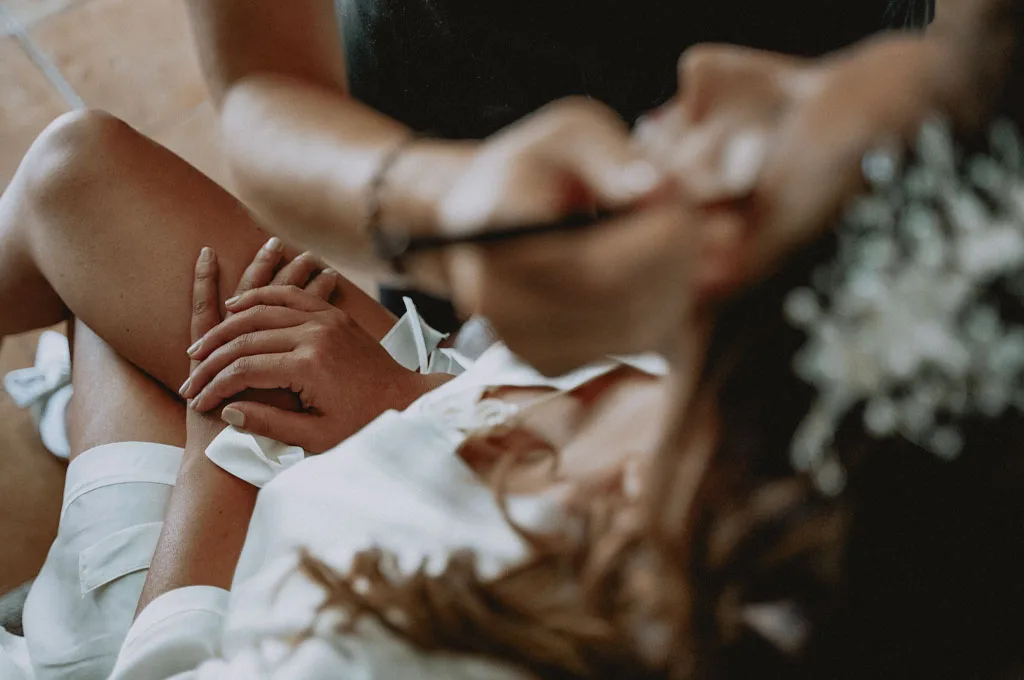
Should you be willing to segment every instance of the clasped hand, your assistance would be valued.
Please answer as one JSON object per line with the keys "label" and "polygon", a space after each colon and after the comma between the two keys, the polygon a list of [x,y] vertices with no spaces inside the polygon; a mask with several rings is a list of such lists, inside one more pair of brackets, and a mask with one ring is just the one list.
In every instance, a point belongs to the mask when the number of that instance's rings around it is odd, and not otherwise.
{"label": "clasped hand", "polygon": [[[274,239],[253,260],[234,295],[225,302],[227,318],[193,324],[194,343],[189,349],[193,370],[180,391],[195,414],[222,408],[222,419],[238,428],[319,454],[353,434],[386,409],[403,408],[433,385],[431,380],[396,363],[384,348],[344,311],[330,303],[338,290],[338,275],[323,268],[318,259],[306,253],[281,266],[285,257]],[[215,295],[216,276],[209,276],[201,260],[197,270],[194,310],[208,317]],[[246,397],[252,390],[289,392],[297,399],[293,409]]]}

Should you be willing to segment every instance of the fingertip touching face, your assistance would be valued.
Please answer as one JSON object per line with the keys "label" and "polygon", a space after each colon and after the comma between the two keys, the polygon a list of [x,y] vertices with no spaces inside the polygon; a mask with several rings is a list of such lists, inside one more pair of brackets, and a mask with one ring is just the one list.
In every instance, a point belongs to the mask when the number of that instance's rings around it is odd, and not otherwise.
{"label": "fingertip touching face", "polygon": [[921,37],[891,35],[869,40],[824,58],[802,59],[731,46],[709,45],[690,49],[679,62],[679,95],[639,123],[635,133],[642,150],[675,179],[679,199],[692,206],[698,218],[683,228],[693,231],[697,298],[713,303],[766,276],[782,262],[787,253],[828,228],[838,207],[861,186],[860,157],[876,144],[912,130],[933,104],[926,85],[943,63]]}
{"label": "fingertip touching face", "polygon": [[690,49],[680,59],[678,70],[678,96],[639,123],[636,133],[639,141],[662,165],[676,176],[686,197],[699,204],[717,203],[741,197],[751,191],[776,130],[802,91],[806,90],[813,73],[807,62],[781,55],[726,45],[702,45]]}
{"label": "fingertip touching face", "polygon": [[[874,145],[908,135],[928,112],[928,89],[941,62],[928,39],[901,33],[872,39],[820,59],[801,59],[728,45],[704,45],[690,49],[679,61],[679,95],[639,123],[635,135],[642,148],[675,178],[682,200],[709,211],[741,214],[748,225],[774,232],[789,248],[813,230],[825,228],[834,210],[859,186],[860,157]],[[757,257],[759,267],[764,265],[763,257]]]}

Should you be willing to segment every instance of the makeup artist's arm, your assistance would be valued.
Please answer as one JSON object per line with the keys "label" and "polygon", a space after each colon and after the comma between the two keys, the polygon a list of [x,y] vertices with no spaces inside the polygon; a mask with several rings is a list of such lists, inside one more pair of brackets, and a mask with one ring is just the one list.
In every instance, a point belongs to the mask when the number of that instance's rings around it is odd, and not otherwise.
{"label": "makeup artist's arm", "polygon": [[[188,4],[205,77],[221,113],[222,132],[237,185],[244,200],[281,235],[332,260],[375,267],[369,243],[361,229],[365,214],[367,185],[386,154],[410,134],[406,127],[349,97],[345,62],[333,0],[190,0]],[[402,203],[392,208],[406,219],[422,222],[418,212],[433,205],[433,196],[461,167],[466,151],[462,144],[424,143],[406,154],[402,177],[392,179],[396,186],[402,181]]]}
{"label": "makeup artist's arm", "polygon": [[[333,0],[189,0],[190,13],[205,75],[221,114],[222,134],[239,193],[275,233],[316,252],[334,265],[359,265],[385,271],[376,263],[366,231],[368,187],[384,160],[410,134],[406,126],[353,99],[348,89],[346,66]],[[406,148],[388,172],[381,198],[383,223],[432,233],[465,225],[507,224],[519,219],[556,219],[572,208],[575,198],[593,198],[616,205],[638,193],[625,191],[616,174],[637,157],[623,123],[597,103],[571,102],[552,108],[485,143],[420,140]],[[483,186],[480,194],[462,191],[461,196],[476,199],[462,208],[455,223],[445,217],[451,190],[462,182],[482,155],[504,167],[503,176],[488,178],[505,186]],[[537,196],[529,205],[501,200],[506,193]],[[443,288],[445,276],[434,264],[432,282]]]}

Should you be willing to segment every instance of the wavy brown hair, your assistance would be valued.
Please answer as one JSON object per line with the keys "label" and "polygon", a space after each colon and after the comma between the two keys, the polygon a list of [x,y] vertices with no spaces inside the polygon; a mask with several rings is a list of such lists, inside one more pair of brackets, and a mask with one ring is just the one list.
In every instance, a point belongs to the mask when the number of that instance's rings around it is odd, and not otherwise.
{"label": "wavy brown hair", "polygon": [[[477,655],[507,662],[541,678],[727,679],[732,678],[1011,678],[1024,673],[1024,423],[1019,415],[966,425],[967,446],[957,462],[944,462],[902,440],[878,441],[867,437],[854,413],[837,434],[837,451],[849,474],[845,492],[827,499],[789,465],[789,443],[814,394],[789,368],[803,337],[782,320],[784,293],[807,281],[813,267],[831,256],[835,244],[828,238],[799,254],[782,271],[721,312],[695,398],[681,407],[675,433],[652,464],[643,502],[630,499],[617,484],[578,492],[563,529],[551,536],[516,528],[532,547],[529,559],[491,580],[479,578],[471,552],[454,554],[443,574],[398,576],[388,555],[372,550],[358,554],[348,573],[339,573],[307,554],[301,569],[330,594],[323,608],[346,611],[349,627],[366,616],[423,650]],[[692,445],[699,421],[718,423],[712,446]],[[1005,311],[1024,323],[1024,310],[1015,299]]]}

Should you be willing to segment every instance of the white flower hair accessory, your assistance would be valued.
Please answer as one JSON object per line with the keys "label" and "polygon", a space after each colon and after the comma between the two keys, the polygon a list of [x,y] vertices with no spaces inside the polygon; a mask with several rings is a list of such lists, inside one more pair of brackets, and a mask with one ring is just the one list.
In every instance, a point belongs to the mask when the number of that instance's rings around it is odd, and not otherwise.
{"label": "white flower hair accessory", "polygon": [[1000,295],[1024,295],[1024,146],[1013,124],[1001,121],[990,129],[990,154],[962,158],[945,123],[933,120],[922,127],[916,146],[915,162],[903,170],[898,152],[880,151],[866,155],[862,169],[873,191],[850,207],[837,234],[837,255],[813,275],[811,287],[794,289],[785,299],[784,310],[789,322],[808,333],[808,341],[795,358],[794,372],[817,389],[817,396],[792,440],[791,461],[796,469],[810,473],[822,492],[836,495],[845,485],[845,472],[832,446],[841,421],[862,406],[865,431],[878,439],[899,436],[945,459],[958,457],[964,444],[960,424],[965,416],[997,417],[1009,409],[1024,410],[1024,327],[1003,320],[998,302]]}

